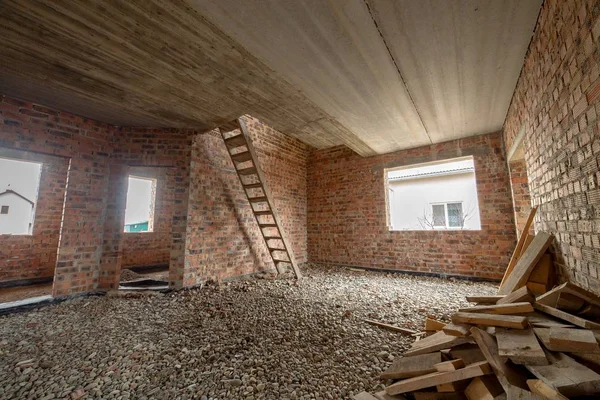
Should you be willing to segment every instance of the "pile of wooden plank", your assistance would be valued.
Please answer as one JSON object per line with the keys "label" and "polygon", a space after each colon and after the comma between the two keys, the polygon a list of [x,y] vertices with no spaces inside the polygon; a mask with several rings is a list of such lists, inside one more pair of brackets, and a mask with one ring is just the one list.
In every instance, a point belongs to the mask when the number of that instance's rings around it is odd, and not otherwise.
{"label": "pile of wooden plank", "polygon": [[447,399],[491,400],[496,399],[537,399],[600,398],[600,347],[597,341],[600,336],[600,297],[571,283],[565,283],[539,293],[555,275],[551,263],[543,260],[552,236],[539,232],[529,243],[523,243],[496,296],[466,298],[475,305],[458,310],[452,317],[452,322],[444,323],[430,319],[425,320],[425,329],[430,335],[414,342],[412,346],[402,357],[396,358],[391,366],[380,377],[388,384],[383,391],[372,394],[364,392],[354,396],[355,400],[375,400],[411,399],[422,400]]}

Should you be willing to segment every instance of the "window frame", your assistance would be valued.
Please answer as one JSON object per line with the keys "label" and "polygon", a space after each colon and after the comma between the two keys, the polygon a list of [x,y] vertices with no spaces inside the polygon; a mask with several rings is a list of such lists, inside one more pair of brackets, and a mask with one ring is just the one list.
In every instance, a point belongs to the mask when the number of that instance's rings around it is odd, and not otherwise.
{"label": "window frame", "polygon": [[464,223],[460,226],[450,226],[450,220],[448,212],[448,204],[460,204],[461,208],[461,214],[464,212],[463,201],[447,201],[445,202],[440,202],[430,203],[432,215],[432,220],[435,221],[434,215],[433,206],[442,205],[444,208],[445,225],[433,225],[433,230],[462,230],[464,227]]}
{"label": "window frame", "polygon": [[7,205],[3,205],[1,206],[0,207],[0,215],[8,215],[9,211],[9,206]]}

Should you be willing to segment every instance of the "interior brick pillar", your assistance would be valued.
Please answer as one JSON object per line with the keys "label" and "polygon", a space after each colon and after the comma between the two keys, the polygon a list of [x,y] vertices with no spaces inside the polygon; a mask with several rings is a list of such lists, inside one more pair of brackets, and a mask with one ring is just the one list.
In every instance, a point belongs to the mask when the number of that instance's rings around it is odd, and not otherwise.
{"label": "interior brick pillar", "polygon": [[97,287],[99,272],[99,265],[103,247],[103,236],[105,211],[110,170],[107,163],[99,160],[71,158],[69,168],[57,258],[53,291],[53,296],[60,296],[77,293],[94,291]]}
{"label": "interior brick pillar", "polygon": [[173,212],[171,229],[172,233],[171,250],[169,268],[169,287],[173,289],[180,289],[185,286],[189,286],[195,284],[186,272],[185,258],[186,248],[186,235],[188,215],[189,190],[190,182],[190,169],[192,146],[192,135],[189,135],[189,139],[178,160],[177,165],[173,168],[169,168],[166,179],[167,183],[167,190],[171,192],[173,197]]}
{"label": "interior brick pillar", "polygon": [[526,164],[525,160],[518,160],[509,162],[509,168],[514,211],[517,236],[520,236],[528,217],[532,207],[528,181]]}
{"label": "interior brick pillar", "polygon": [[104,290],[117,289],[119,284],[122,259],[125,211],[126,205],[128,185],[128,166],[117,164],[110,165],[110,173],[104,225],[104,234],[102,254],[100,262],[98,288]]}

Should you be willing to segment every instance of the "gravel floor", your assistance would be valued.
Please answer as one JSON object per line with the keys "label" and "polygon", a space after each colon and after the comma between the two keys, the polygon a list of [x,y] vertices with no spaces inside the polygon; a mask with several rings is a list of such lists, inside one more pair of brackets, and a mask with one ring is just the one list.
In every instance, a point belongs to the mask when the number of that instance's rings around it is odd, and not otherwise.
{"label": "gravel floor", "polygon": [[304,268],[305,278],[300,281],[276,279],[254,279],[166,294],[143,294],[80,298],[28,312],[0,317],[0,399],[92,399],[345,399],[362,390],[375,391],[380,385],[378,374],[412,342],[412,338],[368,325],[361,318],[371,318],[410,328],[420,328],[427,315],[446,320],[464,302],[466,294],[490,295],[496,292],[495,285],[371,272],[361,272],[315,266]]}

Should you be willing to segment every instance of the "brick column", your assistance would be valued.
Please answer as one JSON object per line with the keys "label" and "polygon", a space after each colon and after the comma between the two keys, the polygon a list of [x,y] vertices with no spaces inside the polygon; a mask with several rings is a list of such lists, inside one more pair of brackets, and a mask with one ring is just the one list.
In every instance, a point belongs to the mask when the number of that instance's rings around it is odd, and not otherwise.
{"label": "brick column", "polygon": [[109,178],[109,172],[108,162],[103,162],[96,160],[72,158],[70,161],[57,258],[53,291],[53,296],[59,296],[83,292],[90,292],[97,288],[99,272],[98,268],[103,248],[103,236],[105,211]]}
{"label": "brick column", "polygon": [[106,209],[104,223],[104,235],[102,253],[99,270],[99,277],[98,288],[106,290],[118,288],[120,277],[122,259],[123,243],[123,236],[125,213],[128,185],[128,166],[117,164],[110,165],[110,173]]}

